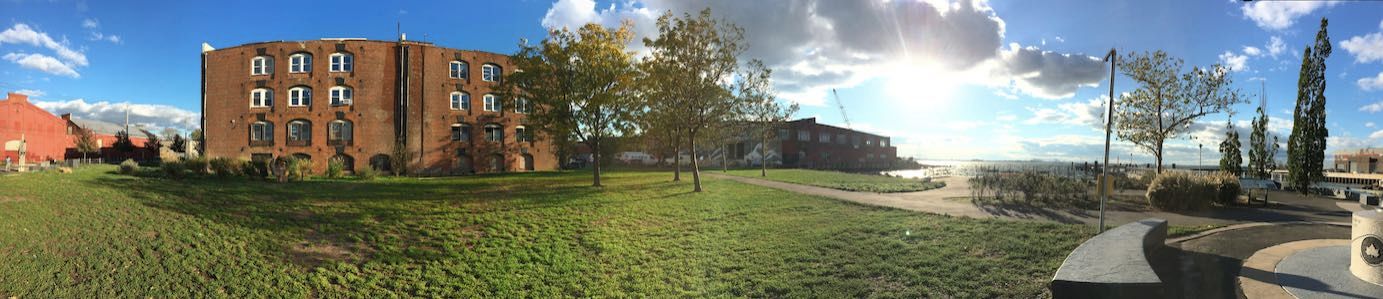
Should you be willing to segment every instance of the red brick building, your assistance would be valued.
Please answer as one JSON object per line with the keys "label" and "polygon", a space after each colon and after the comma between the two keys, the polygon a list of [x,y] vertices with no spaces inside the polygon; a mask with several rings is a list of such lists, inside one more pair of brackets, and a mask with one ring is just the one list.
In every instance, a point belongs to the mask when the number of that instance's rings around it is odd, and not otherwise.
{"label": "red brick building", "polygon": [[897,149],[891,143],[888,137],[817,123],[814,117],[787,122],[787,129],[780,130],[779,135],[783,166],[805,168],[840,169],[878,169],[891,167],[895,161]]}
{"label": "red brick building", "polygon": [[30,103],[26,94],[8,93],[6,99],[0,101],[0,143],[3,147],[3,156],[0,161],[9,158],[12,163],[18,163],[21,144],[26,148],[25,157],[27,163],[35,163],[52,160],[63,160],[65,150],[71,143],[71,139],[66,132],[66,121]]}
{"label": "red brick building", "polygon": [[422,174],[441,175],[480,172],[550,170],[558,168],[553,145],[534,134],[524,122],[529,103],[521,99],[502,99],[492,90],[512,68],[503,54],[445,48],[422,42],[351,39],[326,39],[253,43],[221,49],[203,48],[203,109],[206,156],[251,159],[288,156],[310,159],[315,171],[325,170],[330,158],[344,162],[351,170],[360,167],[391,168],[390,159],[396,148],[411,155],[410,168]]}

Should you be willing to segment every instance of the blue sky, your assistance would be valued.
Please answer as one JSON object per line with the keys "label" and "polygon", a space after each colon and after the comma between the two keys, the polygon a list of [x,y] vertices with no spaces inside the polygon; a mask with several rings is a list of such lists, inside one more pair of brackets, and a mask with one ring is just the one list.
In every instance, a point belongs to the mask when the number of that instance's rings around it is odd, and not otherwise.
{"label": "blue sky", "polygon": [[[1332,151],[1383,145],[1383,128],[1376,126],[1383,104],[1383,2],[1348,2],[1126,1],[724,1],[621,0],[407,2],[343,1],[308,3],[269,1],[143,1],[137,2],[0,0],[0,90],[29,92],[46,109],[100,119],[123,119],[122,105],[129,103],[135,120],[153,127],[188,128],[196,123],[199,93],[198,52],[202,42],[221,48],[256,41],[354,37],[394,39],[396,21],[411,39],[426,39],[442,46],[511,53],[520,39],[541,40],[545,28],[595,22],[612,25],[624,19],[633,20],[642,36],[657,33],[651,22],[661,11],[690,12],[709,6],[721,17],[745,26],[751,50],[744,57],[765,59],[774,69],[781,100],[802,103],[801,117],[817,117],[821,123],[844,125],[829,90],[837,88],[854,128],[893,136],[900,155],[939,159],[1033,159],[1096,160],[1102,148],[1100,97],[1108,92],[1108,66],[1097,59],[1112,47],[1125,51],[1165,50],[1190,66],[1233,65],[1235,85],[1254,96],[1254,103],[1239,106],[1235,120],[1245,131],[1261,84],[1266,86],[1273,130],[1286,140],[1302,50],[1313,39],[1321,17],[1329,17],[1334,52],[1328,61],[1328,104]],[[1169,146],[1169,163],[1196,163],[1198,142],[1206,145],[1205,160],[1214,163],[1226,115],[1207,116],[1184,137]],[[1148,161],[1151,155],[1134,151],[1128,143],[1115,142],[1115,158]],[[1116,78],[1116,93],[1135,87],[1127,77]]]}

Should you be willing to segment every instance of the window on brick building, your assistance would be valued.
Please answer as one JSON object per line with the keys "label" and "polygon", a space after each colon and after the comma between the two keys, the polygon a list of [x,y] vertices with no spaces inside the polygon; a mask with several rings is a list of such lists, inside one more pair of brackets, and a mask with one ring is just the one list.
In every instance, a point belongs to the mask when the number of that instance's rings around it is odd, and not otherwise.
{"label": "window on brick building", "polygon": [[328,132],[328,141],[348,141],[352,140],[353,134],[352,135],[353,127],[351,121],[341,120],[335,120],[329,123]]}
{"label": "window on brick building", "polygon": [[837,143],[843,145],[847,143],[848,141],[845,134],[838,134],[837,133],[836,138]]}
{"label": "window on brick building", "polygon": [[830,139],[831,135],[832,134],[823,132],[819,134],[818,142],[823,143],[830,143]]}
{"label": "window on brick building", "polygon": [[503,140],[503,132],[502,127],[496,124],[489,124],[484,127],[484,131],[487,141],[500,142]]}
{"label": "window on brick building", "polygon": [[522,114],[526,114],[529,113],[531,108],[529,100],[525,98],[517,98],[515,102],[514,112]]}
{"label": "window on brick building", "polygon": [[270,90],[262,88],[258,88],[251,91],[251,101],[250,106],[253,108],[260,108],[269,107],[273,105],[273,94]]}
{"label": "window on brick building", "polygon": [[459,92],[452,92],[450,96],[450,108],[453,110],[469,110],[470,106],[470,97],[468,93],[457,91]]}
{"label": "window on brick building", "polygon": [[349,72],[353,71],[353,55],[346,53],[334,53],[329,56],[330,64],[330,72]]}
{"label": "window on brick building", "polygon": [[889,145],[889,138],[882,138],[880,141],[880,146],[884,147],[888,147]]}
{"label": "window on brick building", "polygon": [[264,75],[269,74],[273,72],[273,62],[271,57],[261,56],[257,56],[251,59],[251,67],[252,75]]}
{"label": "window on brick building", "polygon": [[468,77],[468,63],[461,61],[450,61],[450,68],[449,77],[452,78],[464,79]]}
{"label": "window on brick building", "polygon": [[311,72],[312,55],[306,53],[297,53],[290,56],[290,73],[302,73]]}
{"label": "window on brick building", "polygon": [[483,98],[484,111],[501,111],[501,105],[498,99],[495,95],[489,94],[485,94]]}
{"label": "window on brick building", "polygon": [[515,131],[515,140],[518,142],[522,142],[533,141],[531,134],[525,126],[519,125],[521,126],[516,126]]}
{"label": "window on brick building", "polygon": [[288,141],[305,142],[309,142],[311,139],[311,127],[310,122],[303,120],[295,120],[288,123]]}
{"label": "window on brick building", "polygon": [[273,141],[273,124],[265,121],[259,121],[251,124],[250,129],[250,135],[251,141]]}
{"label": "window on brick building", "polygon": [[332,106],[336,106],[351,105],[353,101],[353,89],[349,87],[341,86],[337,86],[330,89],[330,98]]}
{"label": "window on brick building", "polygon": [[470,125],[462,123],[451,124],[451,141],[464,141],[469,142],[471,138],[470,131],[471,130]]}
{"label": "window on brick building", "polygon": [[311,106],[311,88],[303,86],[297,86],[299,87],[294,87],[289,90],[290,101],[288,105],[291,107],[296,107]]}
{"label": "window on brick building", "polygon": [[871,138],[865,138],[865,140],[864,141],[866,146],[873,146],[873,139]]}
{"label": "window on brick building", "polygon": [[798,133],[798,140],[801,141],[810,141],[810,131],[804,130],[799,130]]}
{"label": "window on brick building", "polygon": [[489,82],[500,82],[502,78],[502,68],[497,65],[491,64],[486,64],[482,66],[482,80]]}

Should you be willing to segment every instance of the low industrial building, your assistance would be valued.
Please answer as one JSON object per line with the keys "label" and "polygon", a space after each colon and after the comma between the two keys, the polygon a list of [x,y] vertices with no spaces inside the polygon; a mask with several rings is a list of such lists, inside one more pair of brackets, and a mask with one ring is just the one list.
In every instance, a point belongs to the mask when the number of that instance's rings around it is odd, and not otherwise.
{"label": "low industrial building", "polygon": [[118,162],[128,158],[139,160],[156,157],[156,153],[144,149],[143,145],[148,141],[139,132],[129,137],[135,148],[130,152],[121,152],[113,149],[117,132],[124,129],[116,125],[93,120],[76,119],[69,114],[57,116],[33,104],[25,94],[8,93],[6,98],[0,101],[0,144],[3,144],[3,150],[0,154],[0,160],[7,158],[13,163],[20,163],[20,153],[23,149],[25,163],[39,163],[83,158],[83,154],[76,150],[76,142],[79,129],[87,129],[92,131],[92,136],[100,150],[96,153],[90,153],[88,158],[99,158],[108,162]]}
{"label": "low industrial building", "polygon": [[1340,172],[1357,173],[1383,173],[1383,168],[1379,167],[1380,159],[1383,159],[1383,149],[1373,148],[1366,148],[1355,151],[1337,152],[1334,157],[1333,169]]}
{"label": "low industrial building", "polygon": [[746,135],[740,136],[733,142],[722,147],[712,147],[704,148],[706,152],[698,155],[704,159],[706,165],[717,166],[723,161],[731,166],[755,166],[765,162],[774,167],[846,170],[885,169],[897,166],[897,149],[891,143],[891,137],[818,123],[815,118],[805,118],[787,122],[767,144],[755,137]]}

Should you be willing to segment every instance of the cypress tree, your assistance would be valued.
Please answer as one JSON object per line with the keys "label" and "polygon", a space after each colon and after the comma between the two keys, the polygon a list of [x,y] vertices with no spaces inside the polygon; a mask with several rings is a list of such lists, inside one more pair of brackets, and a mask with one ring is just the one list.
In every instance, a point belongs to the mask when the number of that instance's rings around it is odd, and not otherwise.
{"label": "cypress tree", "polygon": [[1328,19],[1322,18],[1314,45],[1305,48],[1299,78],[1297,99],[1294,111],[1294,127],[1288,143],[1288,155],[1287,166],[1289,173],[1287,185],[1304,194],[1308,192],[1312,183],[1324,180],[1324,154],[1328,132],[1326,127],[1325,96],[1326,80],[1325,76],[1326,60],[1333,50],[1327,33]]}

